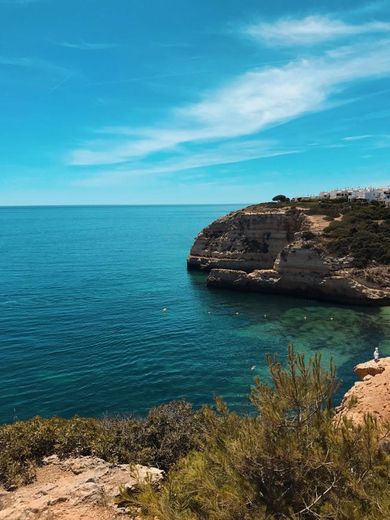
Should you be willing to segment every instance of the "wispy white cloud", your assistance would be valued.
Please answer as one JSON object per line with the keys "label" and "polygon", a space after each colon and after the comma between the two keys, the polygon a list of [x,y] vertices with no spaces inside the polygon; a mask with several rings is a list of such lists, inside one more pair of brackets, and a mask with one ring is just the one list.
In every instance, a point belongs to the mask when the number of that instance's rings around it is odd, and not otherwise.
{"label": "wispy white cloud", "polygon": [[201,101],[174,110],[169,124],[152,129],[122,128],[112,128],[106,129],[111,135],[107,139],[73,151],[70,155],[70,163],[74,165],[102,165],[123,163],[158,152],[175,149],[180,145],[191,143],[232,139],[254,134],[273,125],[281,124],[306,114],[322,110],[329,106],[333,95],[338,94],[345,88],[357,80],[365,80],[390,75],[390,40],[383,40],[374,44],[361,46],[352,46],[318,57],[293,61],[282,67],[275,67],[249,71],[227,85],[213,92],[205,94]]}
{"label": "wispy white cloud", "polygon": [[72,78],[75,74],[74,72],[70,72],[67,76],[63,77],[61,80],[56,83],[49,89],[49,93],[51,93],[59,89]]}
{"label": "wispy white cloud", "polygon": [[95,42],[95,43],[83,41],[77,42],[69,42],[65,41],[63,42],[57,42],[56,45],[67,48],[74,49],[90,51],[99,50],[106,50],[116,48],[120,46],[118,43],[105,43],[99,42],[101,43]]}
{"label": "wispy white cloud", "polygon": [[[43,79],[42,85],[50,93],[58,89],[72,78],[78,75],[78,72],[46,60],[34,57],[18,57],[0,56],[0,70],[3,68],[17,68],[31,75],[39,75],[40,79]],[[7,78],[7,74],[2,74],[2,78]]]}
{"label": "wispy white cloud", "polygon": [[80,180],[76,181],[75,184],[86,186],[102,186],[120,183],[128,179],[133,178],[138,176],[166,174],[225,164],[230,164],[248,161],[261,158],[267,158],[295,154],[301,151],[297,148],[283,148],[277,143],[271,141],[259,140],[250,140],[237,143],[223,143],[209,150],[189,154],[185,153],[177,157],[162,161],[154,165],[145,165],[138,163],[126,168],[122,167],[114,169],[103,171]]}
{"label": "wispy white cloud", "polygon": [[44,2],[48,0],[0,0],[0,4],[22,5],[26,4],[31,4],[35,3]]}
{"label": "wispy white cloud", "polygon": [[365,135],[361,135],[347,136],[342,139],[345,141],[358,141],[368,139],[374,136],[371,135],[373,134],[363,134]]}
{"label": "wispy white cloud", "polygon": [[260,23],[247,27],[244,32],[249,36],[257,40],[267,44],[284,46],[299,45],[309,45],[351,36],[376,33],[385,33],[390,32],[390,23],[378,21],[369,22],[358,24],[352,24],[327,16],[314,16],[316,15],[298,19],[288,18],[269,23],[269,22]]}
{"label": "wispy white cloud", "polygon": [[59,65],[50,61],[45,60],[40,58],[32,57],[23,57],[1,56],[0,54],[0,66],[9,67],[15,67],[23,69],[40,70],[38,71],[62,75],[69,75],[71,71],[67,68]]}
{"label": "wispy white cloud", "polygon": [[7,4],[13,6],[19,7],[23,5],[37,4],[39,3],[48,2],[51,0],[0,0],[0,5],[3,4]]}

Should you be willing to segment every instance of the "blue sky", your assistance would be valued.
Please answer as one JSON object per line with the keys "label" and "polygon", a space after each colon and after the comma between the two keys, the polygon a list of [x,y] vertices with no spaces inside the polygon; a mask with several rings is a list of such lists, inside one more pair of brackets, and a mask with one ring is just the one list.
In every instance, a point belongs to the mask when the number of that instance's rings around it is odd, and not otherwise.
{"label": "blue sky", "polygon": [[366,2],[337,0],[320,1],[274,0],[268,3],[255,0],[0,0],[0,204],[85,204],[247,203],[267,200],[280,191],[291,196],[344,186],[389,185],[390,176],[390,0]]}

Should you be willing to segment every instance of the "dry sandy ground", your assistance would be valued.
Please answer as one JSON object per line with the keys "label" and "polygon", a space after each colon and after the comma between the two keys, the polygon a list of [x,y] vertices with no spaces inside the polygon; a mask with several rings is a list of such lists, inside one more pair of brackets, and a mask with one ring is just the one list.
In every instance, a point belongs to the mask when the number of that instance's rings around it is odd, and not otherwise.
{"label": "dry sandy ground", "polygon": [[[330,221],[326,219],[324,215],[307,215],[306,213],[306,218],[309,220],[311,229],[314,232],[318,233],[322,232],[325,228],[329,226],[330,222]],[[339,217],[332,219],[335,221],[339,221],[343,218],[341,216]]]}

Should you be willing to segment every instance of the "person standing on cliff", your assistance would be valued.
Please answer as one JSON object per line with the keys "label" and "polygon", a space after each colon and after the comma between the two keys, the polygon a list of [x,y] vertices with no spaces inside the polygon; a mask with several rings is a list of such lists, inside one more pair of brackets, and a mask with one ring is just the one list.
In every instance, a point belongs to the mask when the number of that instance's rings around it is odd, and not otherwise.
{"label": "person standing on cliff", "polygon": [[379,351],[378,347],[376,347],[373,354],[375,362],[378,362],[379,360]]}

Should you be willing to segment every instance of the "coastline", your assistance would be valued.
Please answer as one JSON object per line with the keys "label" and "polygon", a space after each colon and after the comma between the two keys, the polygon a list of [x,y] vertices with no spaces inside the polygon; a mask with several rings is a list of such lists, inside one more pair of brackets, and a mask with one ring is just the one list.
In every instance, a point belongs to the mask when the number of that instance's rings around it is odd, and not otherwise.
{"label": "coastline", "polygon": [[[198,234],[187,258],[187,270],[208,271],[207,286],[209,287],[310,298],[350,305],[385,306],[390,305],[390,269],[388,264],[380,264],[376,261],[370,262],[366,253],[354,245],[353,253],[359,257],[346,252],[346,245],[353,240],[348,234],[354,225],[358,227],[357,233],[369,241],[371,237],[365,230],[367,206],[356,203],[350,208],[347,203],[333,203],[318,201],[305,208],[298,205],[262,204],[247,207],[229,214],[211,223]],[[371,206],[370,211],[389,218],[390,208]],[[335,229],[337,239],[328,238]],[[354,218],[365,224],[351,224]],[[337,246],[344,254],[331,251]],[[344,243],[340,248],[340,232]]]}

